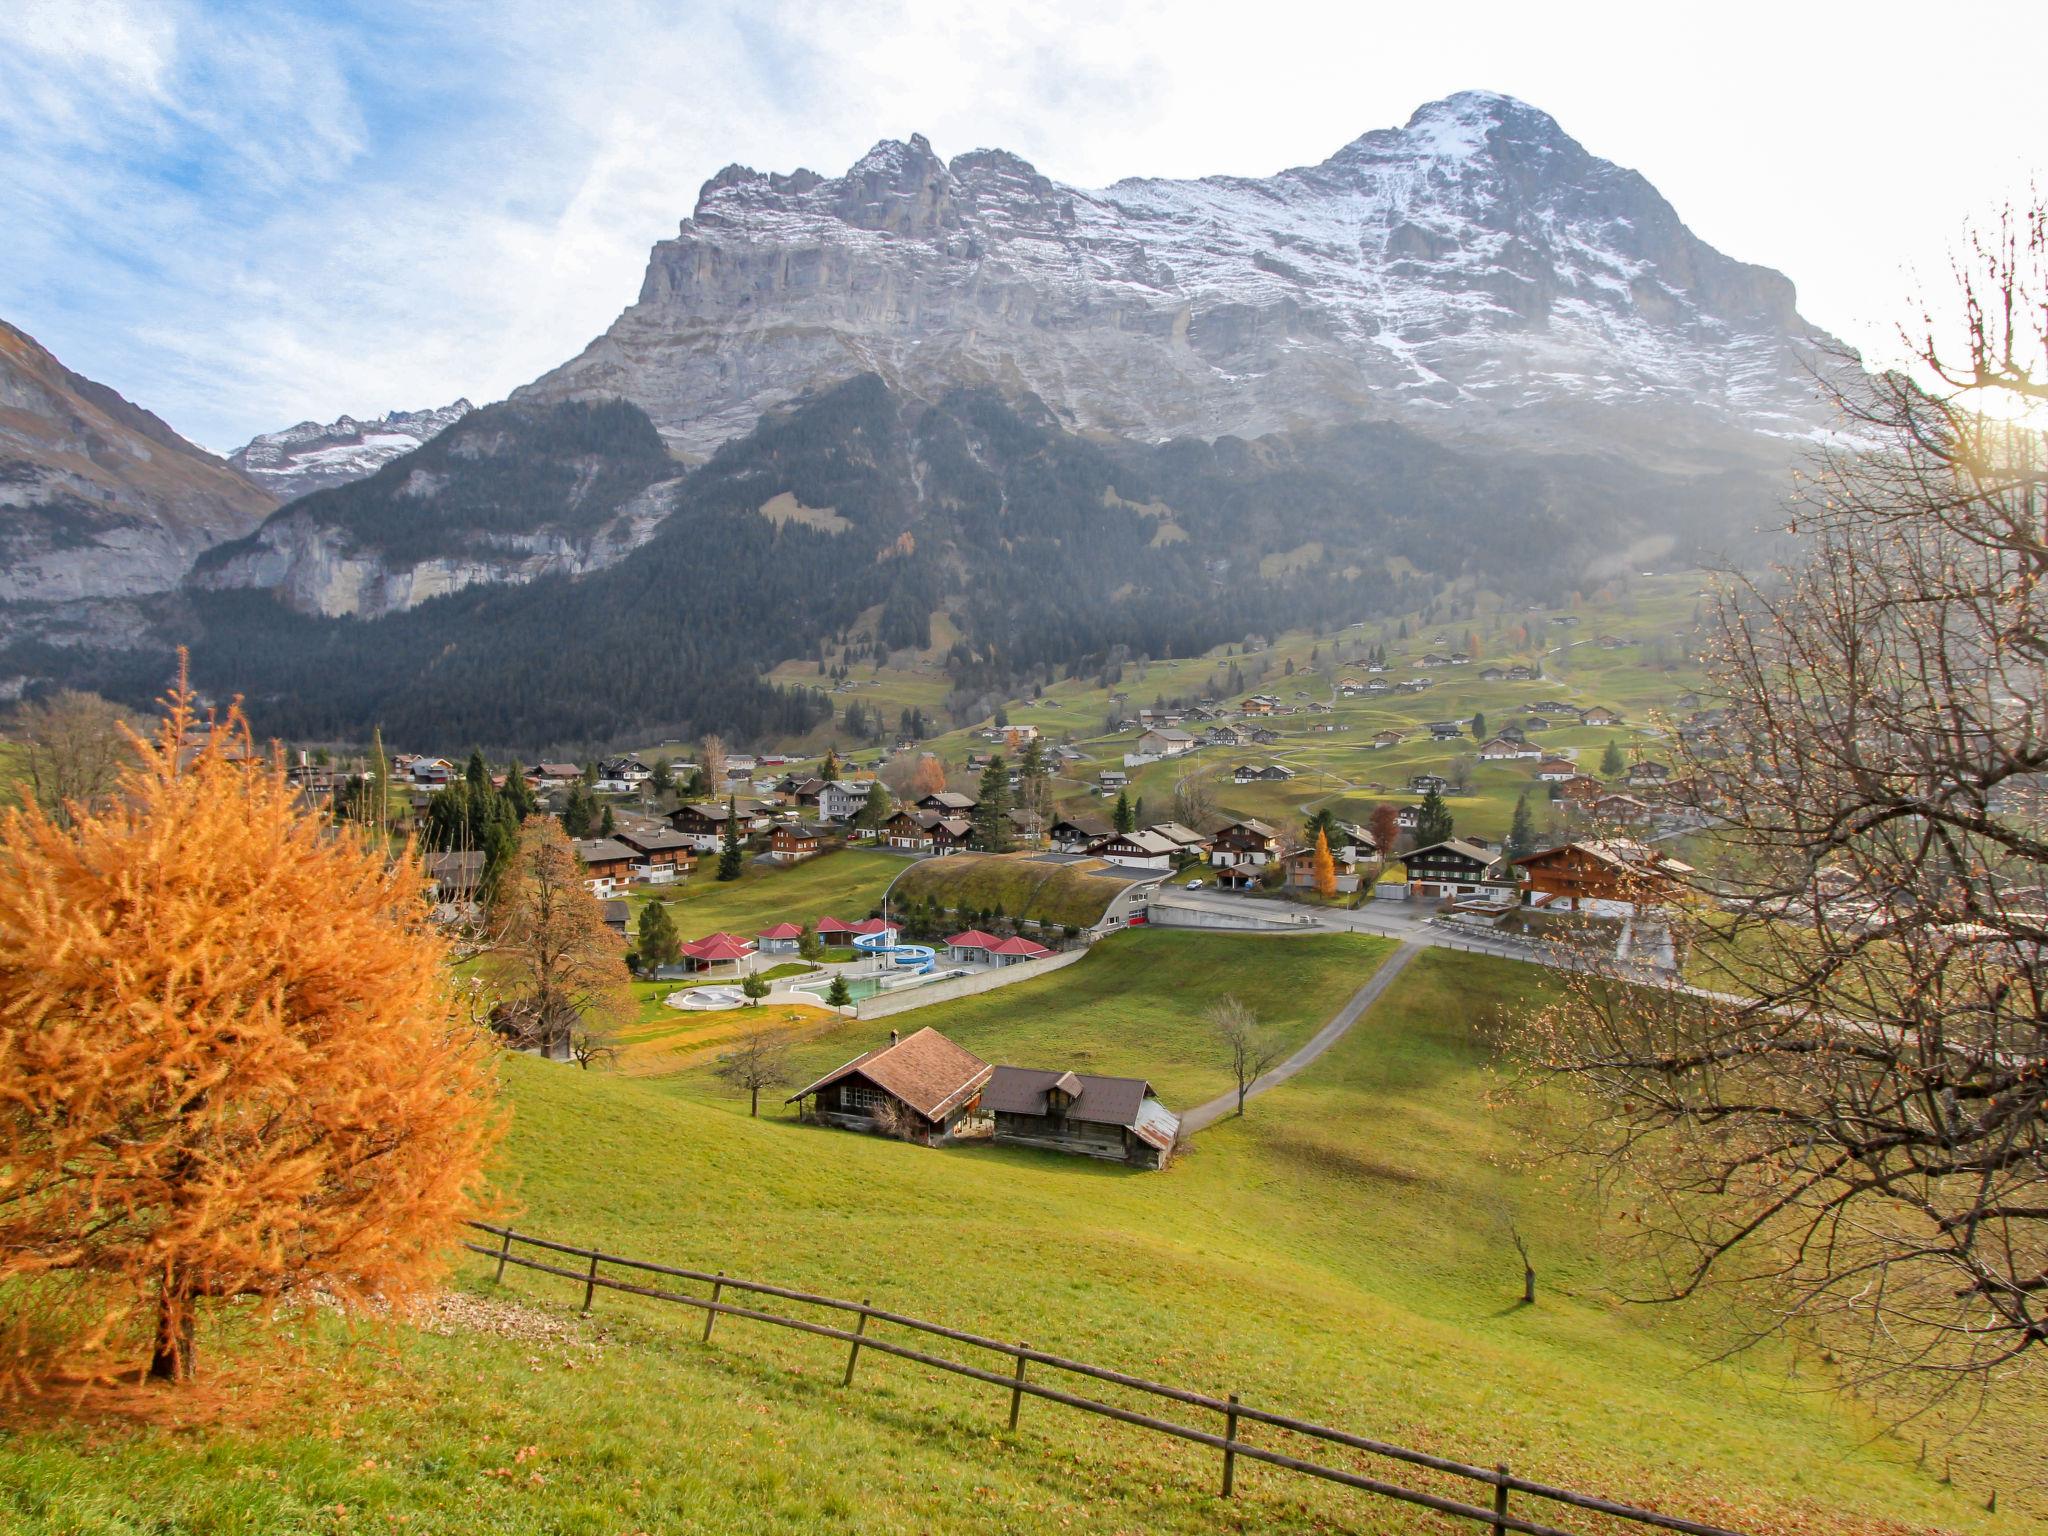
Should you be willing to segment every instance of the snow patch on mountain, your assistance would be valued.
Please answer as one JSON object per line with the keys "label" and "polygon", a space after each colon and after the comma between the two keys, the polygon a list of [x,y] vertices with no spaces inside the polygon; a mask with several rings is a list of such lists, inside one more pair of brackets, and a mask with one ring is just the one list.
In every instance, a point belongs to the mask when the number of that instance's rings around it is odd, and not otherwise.
{"label": "snow patch on mountain", "polygon": [[1792,284],[1778,272],[1733,260],[1697,239],[1644,177],[1589,154],[1543,112],[1499,93],[1466,92],[1420,107],[1403,127],[1368,132],[1321,162],[1261,178],[1131,179],[1094,191],[1061,186],[1006,150],[977,150],[944,162],[922,136],[879,143],[840,177],[728,167],[707,183],[676,237],[655,246],[638,301],[581,355],[514,396],[544,399],[622,395],[644,408],[675,449],[704,455],[790,396],[864,370],[923,396],[962,383],[1039,396],[1067,424],[1141,438],[1245,436],[1379,416],[1518,442],[1712,460],[1734,439],[1806,433],[1822,422],[1807,366],[1822,336],[1798,316]]}
{"label": "snow patch on mountain", "polygon": [[445,407],[415,411],[396,411],[365,421],[345,415],[330,423],[303,422],[277,432],[261,434],[230,455],[229,462],[283,501],[366,477],[389,462],[424,445],[475,408],[466,398]]}

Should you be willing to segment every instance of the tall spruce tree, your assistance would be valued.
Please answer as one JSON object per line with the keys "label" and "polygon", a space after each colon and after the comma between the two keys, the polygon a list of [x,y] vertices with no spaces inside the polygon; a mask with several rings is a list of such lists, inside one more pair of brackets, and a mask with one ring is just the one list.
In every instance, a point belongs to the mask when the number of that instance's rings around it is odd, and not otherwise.
{"label": "tall spruce tree", "polygon": [[1512,859],[1535,851],[1537,836],[1534,819],[1529,807],[1527,792],[1518,796],[1509,832],[1506,839],[1505,852]]}
{"label": "tall spruce tree", "polygon": [[1131,805],[1127,792],[1120,792],[1113,812],[1112,823],[1118,833],[1129,833],[1136,828],[1136,815]]}
{"label": "tall spruce tree", "polygon": [[1426,847],[1450,839],[1454,834],[1453,816],[1440,791],[1432,786],[1426,793],[1420,806],[1416,837],[1417,847]]}
{"label": "tall spruce tree", "polygon": [[1007,767],[1002,755],[994,755],[982,772],[978,787],[978,802],[972,814],[971,846],[982,852],[1001,853],[1010,851],[1012,827],[1009,819],[1010,801]]}

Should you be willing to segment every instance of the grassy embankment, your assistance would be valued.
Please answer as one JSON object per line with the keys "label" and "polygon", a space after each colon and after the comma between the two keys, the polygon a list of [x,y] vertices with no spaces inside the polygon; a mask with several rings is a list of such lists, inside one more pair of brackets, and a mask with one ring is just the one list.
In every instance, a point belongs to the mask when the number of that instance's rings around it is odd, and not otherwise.
{"label": "grassy embankment", "polygon": [[1024,853],[1005,855],[959,854],[921,862],[906,870],[893,895],[898,906],[931,898],[950,912],[1000,910],[1011,922],[1030,920],[1046,925],[1088,928],[1102,919],[1111,901],[1125,889],[1130,879],[1102,861],[1053,863]]}
{"label": "grassy embankment", "polygon": [[[504,1068],[515,1114],[505,1162],[527,1228],[640,1255],[815,1287],[1453,1454],[1770,1533],[2037,1530],[2039,1510],[1982,1511],[1985,1481],[2002,1457],[2006,1479],[2039,1442],[2040,1417],[2006,1413],[1984,1427],[1947,1488],[1869,1410],[1830,1394],[1811,1360],[1791,1380],[1780,1350],[1705,1364],[1722,1333],[1710,1309],[1627,1306],[1618,1229],[1578,1199],[1559,1168],[1525,1166],[1529,1111],[1495,1108],[1490,1031],[1544,978],[1528,966],[1432,952],[1327,1056],[1157,1176],[1041,1153],[979,1148],[936,1152],[746,1113],[699,1069],[646,1081],[512,1060]],[[1002,1395],[870,1354],[847,1391],[840,1347],[727,1320],[707,1347],[694,1314],[601,1294],[594,1318],[576,1320],[577,1285],[526,1274],[499,1291],[469,1265],[463,1309],[518,1302],[449,1337],[397,1329],[344,1352],[330,1324],[311,1330],[305,1370],[271,1387],[288,1405],[211,1435],[109,1426],[36,1429],[0,1440],[0,1525],[26,1532],[648,1532],[1437,1531],[1449,1528],[1400,1507],[1243,1465],[1237,1507],[1218,1507],[1214,1455],[1030,1402],[1017,1435],[1004,1433]],[[1382,950],[1364,939],[1235,939],[1159,933],[1120,937],[1063,974],[922,1014],[989,1056],[1147,1074],[1179,1105],[1221,1077],[1194,1017],[1218,988],[1235,989],[1295,1036],[1367,974]],[[1537,1306],[1518,1306],[1520,1267],[1502,1232],[1510,1215],[1529,1242],[1540,1274]],[[803,1049],[803,1069],[853,1054],[873,1027],[852,1025]]]}

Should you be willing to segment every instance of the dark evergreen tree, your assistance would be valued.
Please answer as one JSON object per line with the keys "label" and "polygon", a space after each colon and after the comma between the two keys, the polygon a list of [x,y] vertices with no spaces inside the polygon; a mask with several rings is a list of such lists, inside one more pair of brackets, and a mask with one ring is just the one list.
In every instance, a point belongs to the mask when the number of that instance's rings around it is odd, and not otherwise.
{"label": "dark evergreen tree", "polygon": [[1471,719],[1470,728],[1473,738],[1477,740],[1484,740],[1487,732],[1486,718],[1483,712],[1476,710]]}
{"label": "dark evergreen tree", "polygon": [[1009,818],[1010,798],[1007,767],[1004,758],[999,754],[992,757],[982,772],[977,790],[978,802],[972,813],[970,845],[979,851],[994,853],[1008,852],[1012,845],[1012,825]]}
{"label": "dark evergreen tree", "polygon": [[1127,792],[1120,792],[1113,812],[1112,823],[1115,830],[1120,833],[1128,833],[1134,830],[1137,824],[1137,817],[1130,802]]}
{"label": "dark evergreen tree", "polygon": [[1518,796],[1510,828],[1505,845],[1505,853],[1510,858],[1516,858],[1536,851],[1537,835],[1533,817],[1529,807],[1527,793]]}
{"label": "dark evergreen tree", "polygon": [[719,881],[730,881],[738,879],[742,872],[742,851],[735,797],[729,796],[716,877]]}
{"label": "dark evergreen tree", "polygon": [[1415,836],[1417,847],[1425,847],[1450,839],[1454,834],[1453,817],[1440,791],[1432,787],[1426,793],[1421,803]]}

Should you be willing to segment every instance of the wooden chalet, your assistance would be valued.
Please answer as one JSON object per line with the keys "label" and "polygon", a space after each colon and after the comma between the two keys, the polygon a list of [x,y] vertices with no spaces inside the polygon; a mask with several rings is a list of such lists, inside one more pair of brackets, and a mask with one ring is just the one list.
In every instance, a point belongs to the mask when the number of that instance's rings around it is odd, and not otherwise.
{"label": "wooden chalet", "polygon": [[994,1069],[934,1029],[924,1028],[903,1039],[891,1030],[890,1044],[861,1055],[790,1095],[786,1103],[807,1104],[808,1117],[844,1128],[871,1132],[888,1131],[925,1146],[941,1145],[956,1139],[980,1117],[982,1092]]}
{"label": "wooden chalet", "polygon": [[1062,817],[1054,822],[1049,830],[1050,845],[1054,851],[1065,853],[1081,853],[1094,843],[1115,833],[1113,825],[1106,819],[1078,814]]}
{"label": "wooden chalet", "polygon": [[1491,886],[1488,876],[1498,860],[1498,853],[1487,846],[1467,840],[1453,838],[1408,852],[1402,859],[1407,869],[1410,894],[1422,899],[1445,899],[1479,894]]}
{"label": "wooden chalet", "polygon": [[1126,833],[1114,833],[1090,846],[1087,852],[1092,856],[1123,867],[1161,871],[1170,870],[1182,847],[1172,839],[1149,829],[1141,829]]}
{"label": "wooden chalet", "polygon": [[615,838],[575,839],[573,845],[583,867],[586,884],[597,896],[608,896],[615,885],[628,883],[634,876],[640,856],[632,848]]}
{"label": "wooden chalet", "polygon": [[1644,844],[1624,838],[1573,842],[1525,856],[1512,861],[1524,881],[1524,900],[1537,895],[1578,910],[1586,900],[1634,903],[1668,898],[1693,871],[1691,867]]}
{"label": "wooden chalet", "polygon": [[1280,838],[1275,828],[1253,818],[1229,823],[1213,833],[1211,859],[1219,869],[1239,865],[1262,866],[1278,856]]}
{"label": "wooden chalet", "polygon": [[650,879],[658,881],[686,877],[694,870],[697,856],[694,842],[689,838],[660,823],[621,824],[614,833],[615,840],[634,851]]}
{"label": "wooden chalet", "polygon": [[779,824],[770,832],[769,859],[780,864],[791,864],[816,856],[822,847],[819,835],[813,828],[799,824]]}
{"label": "wooden chalet", "polygon": [[962,815],[974,809],[980,803],[975,795],[947,790],[930,792],[914,803],[918,809],[950,816]]}
{"label": "wooden chalet", "polygon": [[995,1142],[1082,1155],[1152,1170],[1163,1169],[1172,1155],[1180,1122],[1154,1095],[1150,1084],[1141,1079],[1104,1077],[1058,1070],[997,1066],[980,1095],[983,1111],[993,1115]]}

